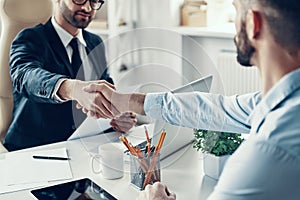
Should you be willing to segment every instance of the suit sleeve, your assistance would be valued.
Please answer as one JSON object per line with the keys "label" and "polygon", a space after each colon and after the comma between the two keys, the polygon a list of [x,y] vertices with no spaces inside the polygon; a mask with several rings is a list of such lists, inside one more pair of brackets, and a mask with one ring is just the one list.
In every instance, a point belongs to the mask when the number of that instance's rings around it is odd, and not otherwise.
{"label": "suit sleeve", "polygon": [[13,87],[15,92],[17,92],[29,99],[36,102],[45,103],[57,103],[55,100],[51,98],[56,82],[61,78],[67,78],[67,76],[54,73],[52,73],[48,70],[45,69],[46,61],[46,57],[45,48],[47,48],[46,39],[43,35],[34,30],[30,29],[26,29],[19,33],[13,42],[11,47],[10,58],[10,70]]}

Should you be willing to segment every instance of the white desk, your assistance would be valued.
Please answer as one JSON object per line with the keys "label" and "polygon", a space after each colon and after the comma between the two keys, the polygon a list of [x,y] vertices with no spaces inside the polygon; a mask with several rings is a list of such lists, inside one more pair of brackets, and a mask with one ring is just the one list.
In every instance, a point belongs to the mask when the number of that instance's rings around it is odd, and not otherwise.
{"label": "white desk", "polygon": [[[202,174],[202,164],[201,153],[197,152],[191,145],[162,161],[162,165],[165,166],[161,171],[162,178],[162,182],[168,185],[168,188],[176,193],[178,199],[206,199],[206,198],[212,190],[216,182],[216,181]],[[70,164],[73,175],[73,179],[78,179],[88,177],[114,196],[118,199],[122,200],[135,199],[139,191],[130,185],[130,180],[128,171],[125,173],[123,178],[115,180],[107,180],[102,178],[101,174],[93,174],[91,166],[91,158],[90,154],[86,149],[86,143],[81,140],[77,140],[73,141],[63,142],[27,149],[24,151],[32,151],[64,147],[68,148],[68,152],[71,159]],[[29,190],[27,190],[1,195],[0,194],[0,199],[13,200],[18,199],[22,199],[26,200],[35,199],[31,194]],[[49,183],[49,186],[64,182],[71,180]],[[95,136],[93,142],[96,141],[98,136]],[[125,169],[128,168],[128,164],[125,164]],[[97,146],[96,142],[93,144]]]}

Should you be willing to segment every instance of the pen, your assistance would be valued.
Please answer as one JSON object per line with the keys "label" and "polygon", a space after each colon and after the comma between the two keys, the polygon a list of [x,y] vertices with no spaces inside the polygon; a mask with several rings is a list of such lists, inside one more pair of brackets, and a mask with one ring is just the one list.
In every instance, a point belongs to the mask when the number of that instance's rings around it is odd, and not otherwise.
{"label": "pen", "polygon": [[70,158],[66,157],[60,157],[46,156],[35,156],[34,154],[33,158],[35,159],[39,159],[54,160],[70,160]]}

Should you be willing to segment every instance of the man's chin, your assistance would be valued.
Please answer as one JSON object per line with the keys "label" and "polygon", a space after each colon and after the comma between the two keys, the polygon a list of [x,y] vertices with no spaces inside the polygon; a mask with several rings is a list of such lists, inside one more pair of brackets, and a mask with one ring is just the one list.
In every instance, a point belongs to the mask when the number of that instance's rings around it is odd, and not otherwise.
{"label": "man's chin", "polygon": [[90,21],[80,21],[82,22],[78,22],[76,26],[78,28],[82,28],[83,29],[87,27],[89,25]]}
{"label": "man's chin", "polygon": [[78,25],[77,28],[84,29],[89,25]]}
{"label": "man's chin", "polygon": [[85,28],[90,24],[91,20],[89,17],[89,19],[83,18],[75,18],[74,23],[75,23],[74,25],[78,28]]}

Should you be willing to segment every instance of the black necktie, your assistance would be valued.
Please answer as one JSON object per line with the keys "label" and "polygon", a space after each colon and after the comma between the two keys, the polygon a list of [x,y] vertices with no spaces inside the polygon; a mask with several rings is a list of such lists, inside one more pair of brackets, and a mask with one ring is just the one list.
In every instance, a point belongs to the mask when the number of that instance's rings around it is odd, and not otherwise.
{"label": "black necktie", "polygon": [[[84,80],[83,69],[83,67],[81,67],[82,61],[80,57],[80,55],[78,47],[78,40],[77,38],[73,38],[70,43],[71,48],[72,46],[73,51],[71,60],[71,64],[74,74],[75,77],[71,77],[77,79]],[[77,102],[73,101],[72,104],[73,117],[76,129],[80,124],[81,124],[86,117],[86,116],[82,111],[77,109],[75,105],[76,105]]]}
{"label": "black necktie", "polygon": [[82,65],[82,60],[81,60],[79,51],[78,46],[78,40],[77,38],[73,38],[70,43],[71,48],[72,46],[73,51],[71,61],[71,65],[74,72],[75,77],[71,77],[74,78],[78,77],[76,78],[82,80],[83,80],[83,69],[80,69],[81,63]]}

